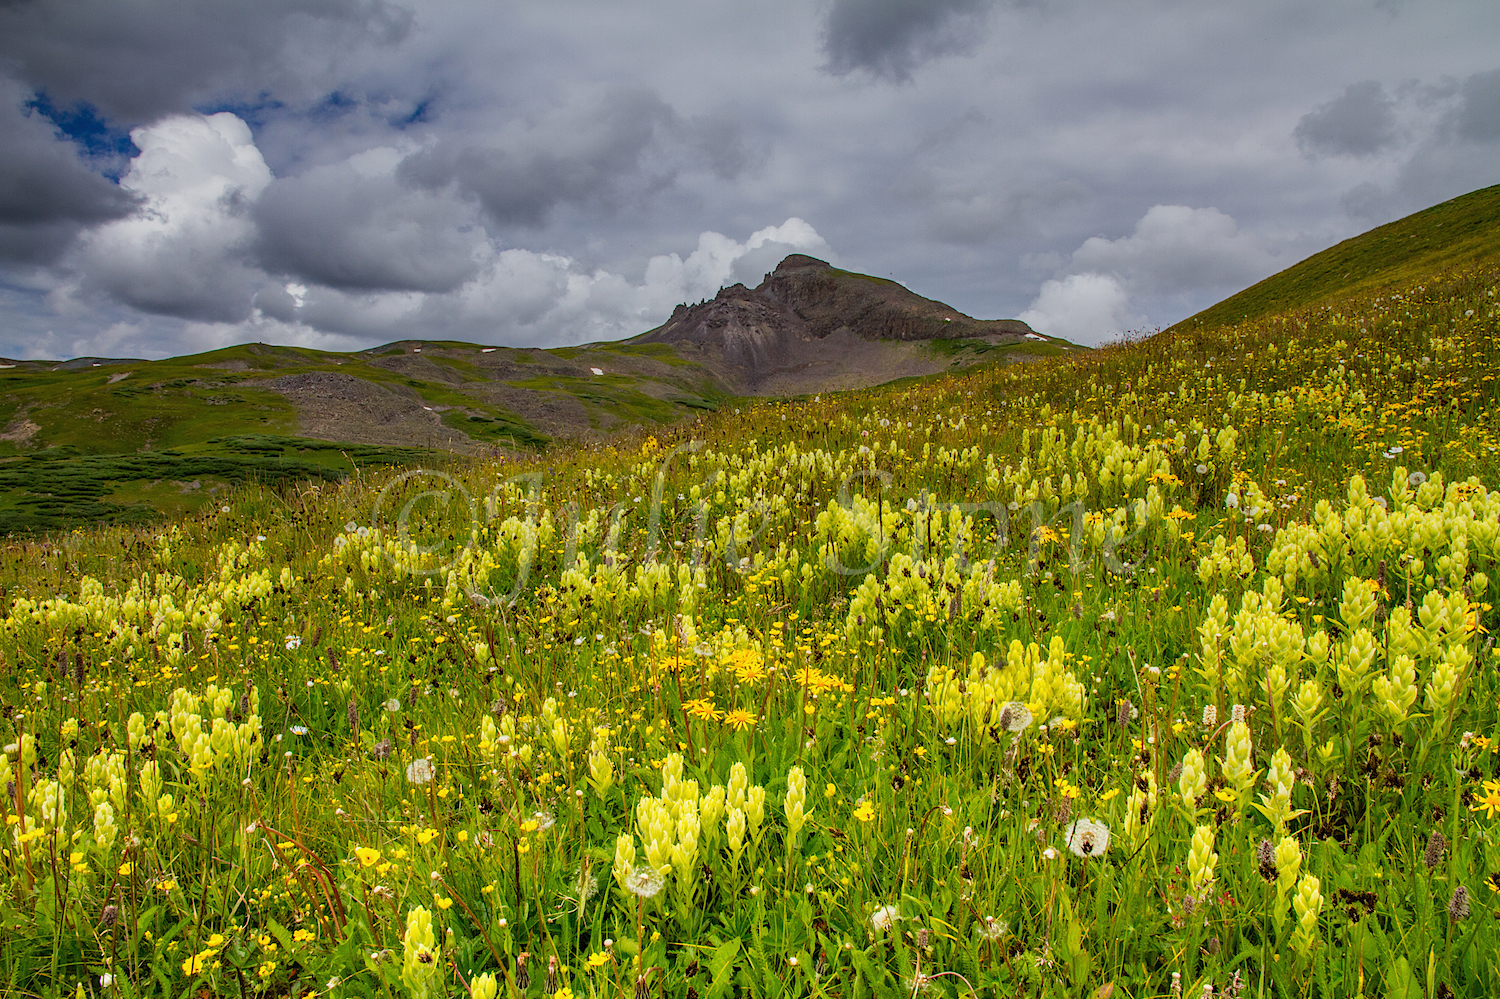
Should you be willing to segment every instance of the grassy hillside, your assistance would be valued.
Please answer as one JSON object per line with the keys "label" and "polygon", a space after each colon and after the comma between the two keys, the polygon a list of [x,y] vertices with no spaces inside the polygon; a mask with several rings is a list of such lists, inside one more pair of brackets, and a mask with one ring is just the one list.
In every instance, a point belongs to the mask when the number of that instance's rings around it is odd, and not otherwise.
{"label": "grassy hillside", "polygon": [[1444,266],[1367,298],[1165,334],[1134,345],[850,393],[745,402],[611,444],[557,445],[543,458],[407,472],[377,469],[295,494],[250,482],[198,513],[161,526],[116,525],[6,544],[0,566],[0,748],[16,792],[0,801],[0,992],[85,995],[865,996],[1491,996],[1500,988],[1500,687],[1493,647],[1500,566],[1500,268]]}
{"label": "grassy hillside", "polygon": [[1356,297],[1373,298],[1386,288],[1419,283],[1425,276],[1470,269],[1500,260],[1500,184],[1467,194],[1337,244],[1179,323],[1174,329],[1217,326],[1255,320],[1317,305],[1331,300]]}
{"label": "grassy hillside", "polygon": [[553,351],[486,348],[472,344],[418,340],[350,354],[252,343],[163,361],[8,362],[0,371],[0,531],[50,529],[109,520],[145,520],[211,505],[225,488],[249,480],[280,484],[340,477],[360,466],[431,461],[433,452],[512,453],[544,448],[554,436],[587,439],[633,425],[670,423],[716,407],[724,396],[707,374],[660,345],[607,344]]}

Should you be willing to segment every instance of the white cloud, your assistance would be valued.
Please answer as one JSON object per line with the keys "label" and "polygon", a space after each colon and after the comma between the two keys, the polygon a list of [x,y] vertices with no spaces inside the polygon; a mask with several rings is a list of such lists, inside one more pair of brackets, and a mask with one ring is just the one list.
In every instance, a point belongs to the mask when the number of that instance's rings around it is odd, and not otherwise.
{"label": "white cloud", "polygon": [[587,270],[567,255],[512,248],[489,252],[477,275],[449,294],[382,293],[358,295],[322,287],[302,291],[303,304],[278,314],[316,329],[376,339],[410,335],[445,336],[516,345],[556,345],[631,337],[662,323],[678,303],[712,297],[722,287],[736,280],[756,282],[788,253],[805,252],[833,256],[827,244],[806,221],[796,218],[757,231],[742,243],[717,232],[701,233],[697,248],[684,258],[675,253],[655,256],[647,264],[642,282],[636,284],[621,274],[601,269]]}
{"label": "white cloud", "polygon": [[229,112],[212,115],[175,115],[130,133],[140,151],[120,185],[145,200],[129,217],[100,226],[86,237],[73,260],[83,291],[102,290],[117,300],[145,311],[193,319],[234,320],[248,315],[251,292],[262,276],[243,259],[255,229],[246,211],[273,178],[245,123]]}
{"label": "white cloud", "polygon": [[1129,295],[1120,280],[1110,274],[1082,273],[1045,281],[1032,305],[1018,317],[1043,335],[1063,337],[1076,343],[1096,345],[1116,337],[1122,332],[1144,325],[1145,319],[1131,313]]}
{"label": "white cloud", "polygon": [[712,297],[724,286],[738,282],[753,287],[789,253],[801,253],[829,258],[834,256],[830,247],[811,225],[800,218],[792,217],[780,225],[756,230],[743,244],[717,232],[705,232],[700,235],[698,247],[684,260],[675,253],[653,257],[646,267],[645,284],[654,311],[669,310],[677,304]]}
{"label": "white cloud", "polygon": [[1147,314],[1169,311],[1185,316],[1284,267],[1285,253],[1272,252],[1265,237],[1241,231],[1233,218],[1215,208],[1195,208],[1179,205],[1155,205],[1138,221],[1131,234],[1120,238],[1090,237],[1072,254],[1061,276],[1046,280],[1028,310],[1019,317],[1041,332],[1094,344],[1150,325]]}
{"label": "white cloud", "polygon": [[1178,205],[1155,205],[1136,224],[1133,234],[1113,240],[1095,236],[1085,241],[1072,256],[1070,268],[1076,272],[1093,272],[1116,275],[1135,293],[1169,294],[1200,289],[1237,289],[1274,271],[1277,257],[1265,249],[1259,238],[1240,231],[1234,219],[1215,208],[1194,208]]}

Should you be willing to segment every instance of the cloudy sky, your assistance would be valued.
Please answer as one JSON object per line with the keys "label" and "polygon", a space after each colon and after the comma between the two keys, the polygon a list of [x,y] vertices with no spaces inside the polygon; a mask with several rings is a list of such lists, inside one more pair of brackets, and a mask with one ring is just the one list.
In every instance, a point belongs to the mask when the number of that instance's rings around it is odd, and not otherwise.
{"label": "cloudy sky", "polygon": [[802,251],[899,282],[981,318],[1015,317],[1084,343],[1169,324],[1342,238],[1500,179],[1500,7],[1491,0],[758,0],[408,0],[3,0],[0,4],[0,353],[11,357],[166,356],[254,340],[352,350],[400,338],[454,338],[494,344],[555,345],[635,335],[734,280],[753,285],[787,252]]}

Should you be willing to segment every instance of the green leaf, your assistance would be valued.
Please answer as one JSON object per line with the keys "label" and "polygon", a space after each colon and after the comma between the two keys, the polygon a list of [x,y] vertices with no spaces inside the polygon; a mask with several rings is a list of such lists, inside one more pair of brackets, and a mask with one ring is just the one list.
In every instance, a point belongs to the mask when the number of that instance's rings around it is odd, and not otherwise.
{"label": "green leaf", "polygon": [[739,950],[739,940],[730,940],[717,948],[709,960],[708,965],[711,979],[705,993],[711,999],[718,999],[726,994],[732,985],[734,974],[734,960]]}
{"label": "green leaf", "polygon": [[294,942],[291,934],[287,929],[274,919],[268,919],[267,928],[282,950],[287,951],[291,950]]}
{"label": "green leaf", "polygon": [[1406,957],[1398,957],[1386,975],[1386,999],[1422,999],[1422,991],[1413,973]]}
{"label": "green leaf", "polygon": [[852,961],[857,974],[857,981],[865,981],[878,999],[898,999],[901,990],[897,988],[888,971],[876,964],[867,951],[857,950],[850,952]]}

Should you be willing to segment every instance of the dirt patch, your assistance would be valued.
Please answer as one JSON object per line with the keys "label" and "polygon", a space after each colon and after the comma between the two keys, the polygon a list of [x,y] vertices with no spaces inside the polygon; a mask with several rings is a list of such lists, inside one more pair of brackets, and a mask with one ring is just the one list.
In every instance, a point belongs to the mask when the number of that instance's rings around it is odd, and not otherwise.
{"label": "dirt patch", "polygon": [[951,369],[954,359],[937,354],[929,341],[870,341],[845,327],[820,338],[785,330],[773,334],[780,340],[762,355],[758,369],[747,369],[740,356],[710,339],[702,344],[684,340],[674,344],[682,356],[703,364],[738,393],[759,396],[787,396],[870,387],[904,377],[929,375]]}
{"label": "dirt patch", "polygon": [[821,338],[804,343],[795,363],[768,373],[754,388],[755,395],[776,396],[864,388],[904,377],[934,374],[949,368],[950,359],[935,356],[929,345],[923,342],[869,341],[845,328]]}
{"label": "dirt patch", "polygon": [[542,433],[552,436],[589,436],[590,422],[588,410],[575,396],[563,392],[541,391],[519,388],[496,382],[471,387],[471,394],[515,414]]}
{"label": "dirt patch", "polygon": [[419,354],[412,353],[385,357],[378,357],[368,362],[373,366],[386,369],[406,377],[436,383],[460,384],[466,380],[464,376],[450,367],[437,363],[430,357]]}
{"label": "dirt patch", "polygon": [[328,372],[311,372],[272,379],[258,384],[283,394],[297,409],[299,434],[313,438],[354,443],[441,448],[468,453],[488,452],[488,448],[459,431],[443,424],[439,413],[426,407],[415,392],[394,390],[351,375]]}
{"label": "dirt patch", "polygon": [[13,417],[0,436],[0,440],[7,441],[23,446],[29,443],[34,435],[41,429],[39,425],[27,418],[28,409],[24,408]]}

